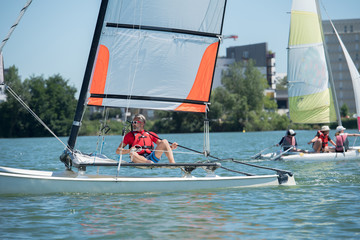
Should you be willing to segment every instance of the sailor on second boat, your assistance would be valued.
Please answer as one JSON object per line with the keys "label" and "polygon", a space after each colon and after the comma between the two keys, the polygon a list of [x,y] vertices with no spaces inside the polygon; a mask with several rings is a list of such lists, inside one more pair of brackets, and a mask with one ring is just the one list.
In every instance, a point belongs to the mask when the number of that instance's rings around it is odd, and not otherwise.
{"label": "sailor on second boat", "polygon": [[328,145],[328,141],[329,142],[335,146],[336,146],[335,142],[330,138],[329,134],[330,128],[326,125],[325,125],[321,127],[320,131],[317,131],[317,133],[315,137],[310,141],[307,143],[309,144],[313,143],[313,151],[318,153],[323,152],[329,152],[330,150]]}
{"label": "sailor on second boat", "polygon": [[360,134],[354,134],[344,133],[344,129],[345,130],[347,129],[342,126],[338,126],[336,129],[335,137],[336,139],[336,144],[335,151],[338,152],[346,152],[349,148],[349,141],[347,137],[350,136],[360,136]]}
{"label": "sailor on second boat", "polygon": [[[145,131],[144,128],[146,122],[146,118],[141,114],[136,114],[134,117],[132,122],[133,130],[125,135],[124,139],[116,150],[116,154],[130,154],[131,161],[135,163],[155,163],[159,162],[161,157],[164,152],[167,157],[170,163],[175,163],[172,150],[177,148],[177,143],[172,143],[171,146],[166,139],[161,139],[153,132]],[[128,145],[129,145],[129,149],[123,149]],[[154,149],[154,143],[158,146]]]}
{"label": "sailor on second boat", "polygon": [[297,142],[295,136],[296,134],[294,130],[292,129],[290,129],[286,131],[286,135],[283,137],[277,145],[277,146],[281,145],[283,147],[283,151],[285,151],[289,149],[291,147],[295,148],[297,146]]}
{"label": "sailor on second boat", "polygon": [[[282,138],[278,144],[277,145],[277,146],[281,146],[283,147],[283,151],[291,150],[293,152],[306,152],[305,150],[299,149],[297,147],[297,141],[295,137],[296,133],[293,129],[290,129],[286,131],[286,135],[282,137]],[[288,149],[292,147],[292,149]]]}

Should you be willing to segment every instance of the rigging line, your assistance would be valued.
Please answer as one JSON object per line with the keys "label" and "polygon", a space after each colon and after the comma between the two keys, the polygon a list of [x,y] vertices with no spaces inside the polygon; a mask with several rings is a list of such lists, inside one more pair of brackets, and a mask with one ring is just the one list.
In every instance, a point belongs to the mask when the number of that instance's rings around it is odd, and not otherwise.
{"label": "rigging line", "polygon": [[[122,146],[120,150],[119,157],[119,162],[117,167],[116,180],[117,180],[121,168],[121,164],[123,157],[122,150],[123,152],[124,147]],[[125,109],[125,114],[124,118],[126,124],[127,121],[127,117],[129,109],[129,103],[127,103],[127,105]],[[123,5],[123,2],[121,2],[121,7],[119,8],[118,9],[117,19],[120,19],[121,17],[121,13]],[[123,144],[125,133],[125,126],[124,124],[121,139],[120,145],[122,142]],[[113,42],[115,42],[115,38],[113,38]],[[130,79],[130,74],[129,76],[129,81]],[[112,63],[111,64],[112,66]]]}
{"label": "rigging line", "polygon": [[[96,147],[96,151],[98,151],[98,149],[100,154],[102,154],[103,147],[105,143],[105,136],[110,129],[110,127],[108,127],[106,123],[108,118],[109,110],[108,108],[104,107],[103,106],[102,114],[103,120],[100,120],[100,126],[98,134],[98,138]],[[99,142],[100,144],[100,150],[99,150]],[[101,139],[101,143],[100,143],[100,139]]]}
{"label": "rigging line", "polygon": [[208,105],[209,104],[206,104],[205,111],[204,128],[204,142],[203,151],[206,158],[210,153],[210,145],[209,128],[209,121],[208,116],[207,114],[209,110]]}
{"label": "rigging line", "polygon": [[106,108],[105,106],[105,114],[104,125],[102,131],[102,136],[103,134],[101,149],[100,153],[102,153],[105,142],[105,135],[110,131],[110,127],[108,125],[107,127],[107,123],[109,116],[109,108]]}
{"label": "rigging line", "polygon": [[[176,154],[186,154],[199,155],[203,155],[205,154],[201,153],[187,152],[175,151],[176,150],[172,151],[175,155]],[[161,150],[154,150],[156,149],[152,150],[152,151],[157,152],[162,152],[166,153],[167,152],[171,152],[171,151]],[[141,149],[139,149],[135,152],[139,151],[144,150],[140,148]]]}
{"label": "rigging line", "polygon": [[[137,43],[136,60],[133,77],[131,78],[130,73],[129,76],[129,83],[131,79],[131,84],[129,91],[129,95],[127,99],[127,104],[125,114],[125,124],[127,121],[127,114],[129,110],[130,106],[131,98],[134,88],[135,83],[135,79],[138,67],[140,50],[140,42],[141,32],[139,31],[138,41]],[[120,155],[116,178],[118,177],[121,165],[122,155],[122,148],[120,151]],[[124,130],[122,137],[122,143],[123,141],[125,136],[125,132]],[[136,8],[134,8],[134,18],[136,15],[136,11],[135,13]],[[142,15],[142,9],[141,7],[140,16],[143,16]],[[141,17],[140,18],[139,22],[141,23],[142,21]],[[141,6],[143,5],[143,2],[142,1]],[[135,19],[132,21],[135,22]],[[141,29],[141,24],[140,27]]]}
{"label": "rigging line", "polygon": [[354,140],[353,147],[355,146],[358,136],[356,136]]}
{"label": "rigging line", "polygon": [[[102,122],[100,120],[100,125],[98,135],[98,137],[96,145],[96,153],[98,151],[99,147],[100,138],[102,134],[102,130],[103,126]],[[104,113],[103,111],[102,117],[104,117]]]}
{"label": "rigging line", "polygon": [[[190,148],[183,146],[178,144],[177,146],[188,150],[191,151],[195,152],[196,153],[200,153],[198,154],[204,155],[204,153]],[[163,140],[163,139],[155,135],[148,131],[145,132],[147,132],[152,136],[159,139],[159,140]],[[168,140],[169,144],[173,144],[173,143],[169,141]]]}
{"label": "rigging line", "polygon": [[65,143],[61,141],[61,140],[40,118],[40,117],[37,116],[36,113],[31,110],[31,109],[10,87],[11,86],[6,85],[6,88],[13,97],[29,112],[40,124],[44,126],[44,128],[50,132],[61,144],[65,146],[65,148],[69,150],[71,153],[71,151]]}
{"label": "rigging line", "polygon": [[[120,7],[117,7],[118,11],[116,12],[114,12],[114,16],[111,16],[108,18],[112,19],[110,18],[120,19],[121,17],[121,12],[123,7],[123,3],[121,0],[120,5]],[[124,148],[121,148],[118,159],[119,159],[119,162],[117,167],[116,180],[117,180],[120,171],[122,159],[122,149]],[[127,118],[128,107],[126,107],[125,116],[125,123]],[[114,62],[110,60],[109,70],[110,69],[112,69],[113,63]],[[113,38],[112,39],[112,46],[114,46],[116,41],[115,37]],[[124,133],[125,131],[122,132],[122,136],[121,143],[122,143],[124,139]],[[112,76],[112,74],[110,74],[110,79]]]}
{"label": "rigging line", "polygon": [[[289,171],[280,169],[265,167],[248,163],[247,163],[240,161],[236,160],[232,158],[225,159],[221,159],[211,155],[208,156],[215,159],[216,159],[220,161],[229,161],[229,160],[235,163],[237,163],[253,167],[264,169],[270,170],[282,173],[286,173],[290,175],[291,177],[293,174],[293,173]],[[214,162],[213,160],[212,162]]]}
{"label": "rigging line", "polygon": [[[205,155],[204,152],[202,152],[186,147],[178,144],[177,146],[190,151],[203,155]],[[207,157],[211,157],[212,158],[220,161],[231,160],[231,161],[235,159],[231,158],[221,159],[220,158],[213,156],[209,154],[208,153]],[[159,139],[159,140],[163,140],[163,139],[155,135],[151,134],[152,133],[147,131],[149,134]],[[173,144],[173,143],[169,141],[168,140],[169,144]]]}
{"label": "rigging line", "polygon": [[260,168],[264,169],[271,170],[282,173],[286,173],[290,175],[291,177],[293,174],[293,173],[289,171],[273,168],[265,167],[257,165],[247,163],[235,160],[232,160],[233,162],[249,166]]}
{"label": "rigging line", "polygon": [[256,176],[253,174],[248,173],[235,170],[231,169],[221,166],[220,167],[220,168],[225,169],[225,170],[233,172],[242,174],[248,176]]}
{"label": "rigging line", "polygon": [[1,52],[6,43],[9,39],[15,29],[19,23],[22,17],[29,6],[31,4],[32,0],[29,0],[21,10],[19,15],[17,19],[13,25],[11,27],[8,33],[8,34],[2,42],[1,46],[0,47],[0,52]]}

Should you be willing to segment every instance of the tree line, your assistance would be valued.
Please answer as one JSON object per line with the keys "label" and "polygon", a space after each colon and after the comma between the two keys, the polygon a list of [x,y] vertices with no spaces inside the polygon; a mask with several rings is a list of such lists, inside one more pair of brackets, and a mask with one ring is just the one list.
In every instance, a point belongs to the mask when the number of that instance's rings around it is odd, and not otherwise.
{"label": "tree line", "polygon": [[[229,66],[227,70],[222,73],[222,86],[212,90],[210,110],[207,115],[210,122],[210,131],[214,132],[227,131],[253,131],[280,130],[288,128],[290,122],[286,115],[280,115],[276,113],[277,105],[275,101],[264,95],[264,91],[267,87],[266,79],[254,65],[251,60],[245,63],[237,62]],[[76,88],[69,85],[69,81],[57,74],[45,79],[43,76],[32,76],[22,82],[16,67],[12,65],[5,74],[5,81],[48,126],[57,136],[65,136],[69,134],[75,111],[77,101],[75,97]],[[41,125],[11,96],[7,92],[7,101],[0,104],[0,137],[37,137],[50,136],[47,130]],[[154,120],[147,121],[146,128],[159,133],[203,132],[204,114],[195,113],[154,111]],[[87,111],[84,117],[80,135],[97,135],[100,129],[99,124],[103,118],[103,114],[98,112],[92,113]],[[111,134],[122,134],[123,124],[113,120],[121,115],[121,111],[117,109],[112,109],[105,124],[111,127]]]}
{"label": "tree line", "polygon": [[[5,82],[47,125],[54,133],[60,136],[64,136],[69,133],[74,114],[74,110],[77,102],[75,98],[76,88],[68,85],[68,80],[64,80],[59,74],[50,77],[46,79],[42,76],[33,76],[27,79],[22,82],[18,73],[18,69],[12,65],[5,74]],[[6,91],[7,101],[0,103],[0,137],[4,138],[11,137],[37,137],[50,136],[49,132],[33,118],[27,110],[12,96]]]}
{"label": "tree line", "polygon": [[[251,60],[247,62],[236,62],[230,65],[228,69],[222,72],[222,86],[212,90],[210,110],[208,116],[210,123],[210,131],[216,132],[231,131],[255,131],[278,130],[285,129],[289,126],[290,122],[286,115],[279,115],[277,112],[277,105],[275,101],[264,95],[264,91],[268,86],[266,79],[260,71],[254,66],[254,62]],[[152,129],[158,132],[202,132],[204,115],[190,113],[168,112],[156,112],[157,117],[153,124],[151,125]]]}

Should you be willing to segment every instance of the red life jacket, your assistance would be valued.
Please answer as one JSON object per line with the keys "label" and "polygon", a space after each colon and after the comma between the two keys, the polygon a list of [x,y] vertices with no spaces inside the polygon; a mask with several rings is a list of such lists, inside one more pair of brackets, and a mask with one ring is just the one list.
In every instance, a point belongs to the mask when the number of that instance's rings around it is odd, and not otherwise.
{"label": "red life jacket", "polygon": [[131,148],[133,146],[140,148],[141,146],[142,150],[137,153],[140,155],[142,155],[146,153],[149,154],[153,151],[154,147],[154,144],[151,137],[150,133],[145,131],[139,132],[132,131],[131,133],[132,133],[134,137],[134,141],[133,142],[129,147]]}
{"label": "red life jacket", "polygon": [[347,135],[345,134],[340,134],[342,135],[337,135],[336,138],[336,151],[339,152],[343,152],[344,150],[344,146],[346,150],[345,144],[346,138],[347,140]]}
{"label": "red life jacket", "polygon": [[321,131],[318,131],[319,136],[318,136],[322,141],[322,146],[323,150],[327,145],[328,147],[328,140],[329,142],[328,135],[323,134]]}

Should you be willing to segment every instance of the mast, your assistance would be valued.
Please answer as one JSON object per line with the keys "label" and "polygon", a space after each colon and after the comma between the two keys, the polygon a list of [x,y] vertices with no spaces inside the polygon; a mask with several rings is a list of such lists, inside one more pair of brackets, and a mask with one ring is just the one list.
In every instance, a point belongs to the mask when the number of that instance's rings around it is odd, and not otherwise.
{"label": "mast", "polygon": [[102,0],[99,12],[95,30],[88,59],[81,89],[74,118],[73,125],[72,123],[71,131],[68,142],[68,146],[72,151],[75,145],[78,133],[81,125],[82,117],[85,105],[85,102],[87,98],[87,93],[92,72],[93,65],[95,60],[97,50],[101,33],[106,12],[108,3],[108,0]]}
{"label": "mast", "polygon": [[337,119],[338,125],[342,125],[341,117],[338,103],[335,86],[332,73],[331,66],[326,43],[322,26],[322,20],[320,11],[319,4],[318,0],[316,0],[316,5],[319,18],[319,21],[321,30],[321,34],[323,42],[324,49],[326,62],[328,68],[329,78],[330,85],[333,97],[335,110]]}

